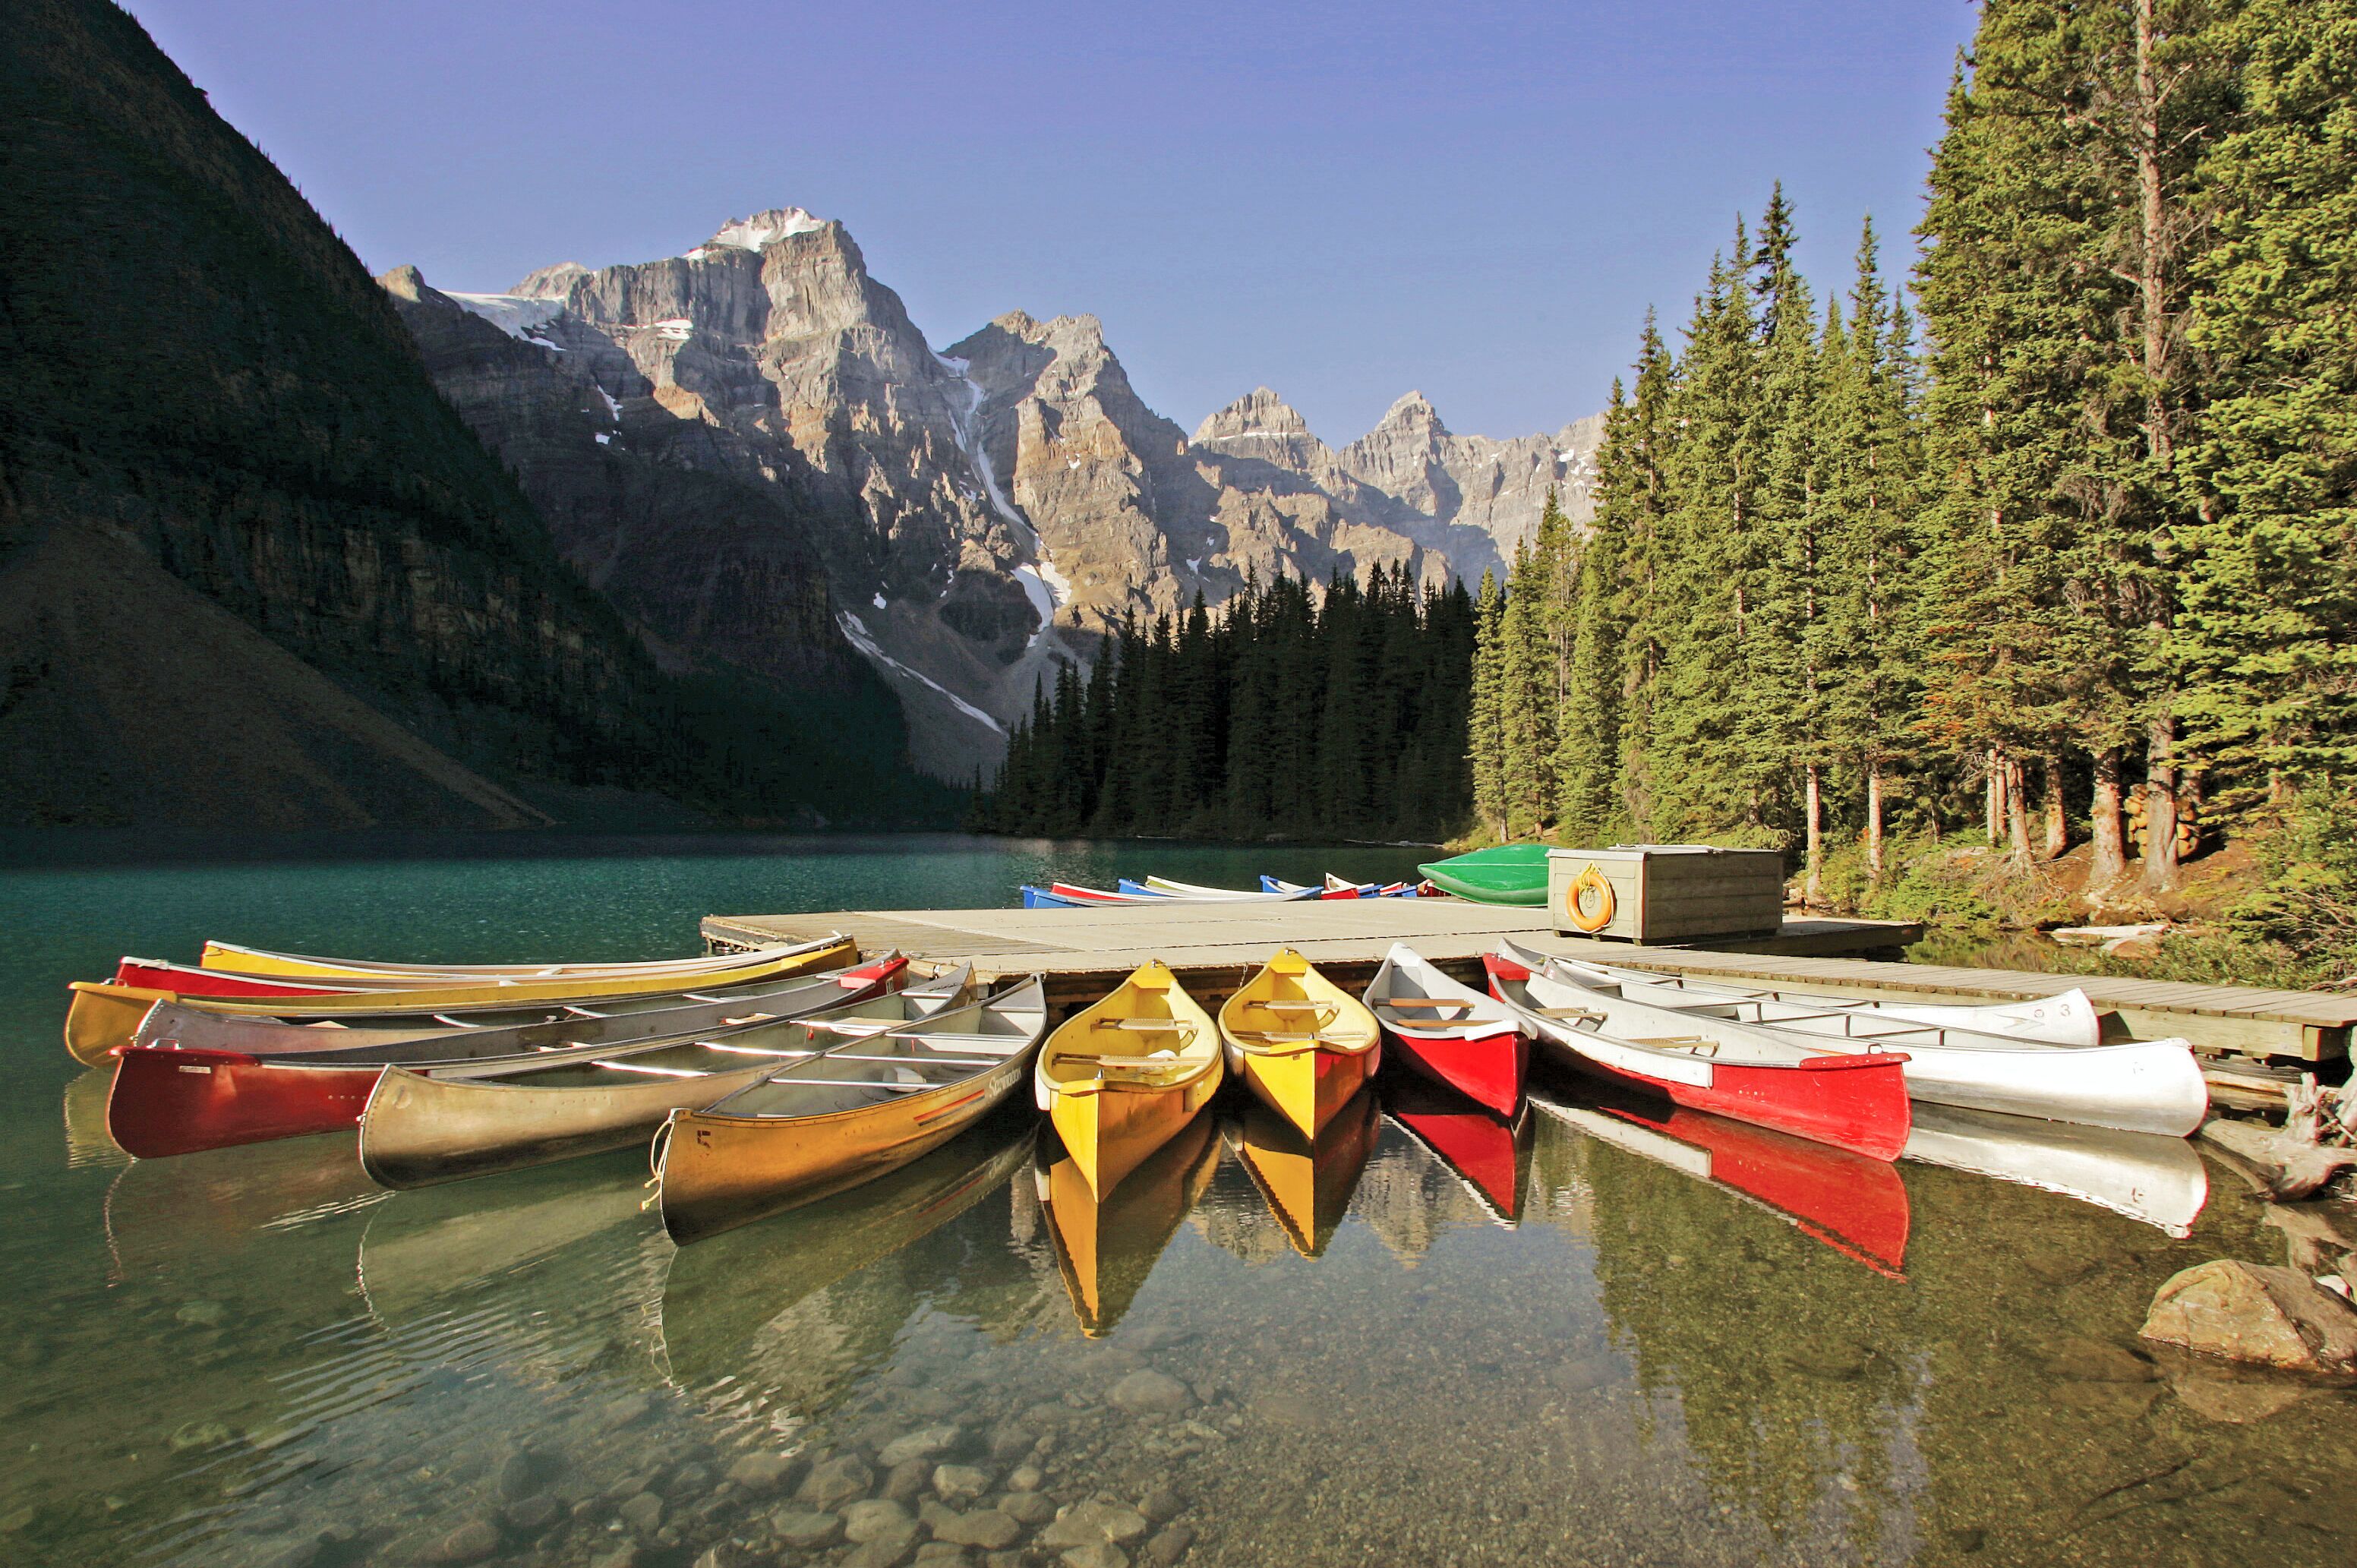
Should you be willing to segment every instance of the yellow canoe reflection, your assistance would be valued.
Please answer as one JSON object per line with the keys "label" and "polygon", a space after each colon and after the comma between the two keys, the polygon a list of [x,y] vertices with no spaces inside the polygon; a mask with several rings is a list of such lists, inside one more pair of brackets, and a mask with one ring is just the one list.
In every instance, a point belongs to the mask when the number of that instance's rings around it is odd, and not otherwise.
{"label": "yellow canoe reflection", "polygon": [[820,1391],[804,1386],[813,1375],[823,1380],[828,1348],[885,1356],[916,1297],[884,1287],[856,1313],[829,1310],[823,1294],[920,1240],[1004,1188],[1028,1155],[1034,1124],[1028,1118],[996,1117],[895,1172],[848,1190],[674,1251],[662,1295],[661,1337],[669,1376],[681,1387],[694,1387],[725,1377],[770,1390],[803,1409]]}
{"label": "yellow canoe reflection", "polygon": [[1338,1110],[1314,1143],[1277,1112],[1256,1101],[1225,1129],[1228,1144],[1254,1182],[1291,1245],[1305,1257],[1320,1256],[1344,1217],[1379,1133],[1380,1109],[1373,1092],[1361,1092]]}
{"label": "yellow canoe reflection", "polygon": [[1092,1338],[1108,1334],[1128,1309],[1171,1238],[1209,1186],[1219,1163],[1220,1142],[1214,1118],[1198,1114],[1146,1159],[1103,1200],[1099,1199],[1077,1161],[1056,1142],[1043,1137],[1034,1171],[1039,1195],[1048,1216],[1060,1269],[1082,1330]]}

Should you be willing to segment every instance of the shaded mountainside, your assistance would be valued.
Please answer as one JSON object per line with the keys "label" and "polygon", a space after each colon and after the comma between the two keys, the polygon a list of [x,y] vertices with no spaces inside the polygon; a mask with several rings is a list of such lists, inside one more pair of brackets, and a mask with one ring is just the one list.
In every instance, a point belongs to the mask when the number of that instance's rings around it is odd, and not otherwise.
{"label": "shaded mountainside", "polygon": [[[271,163],[221,119],[132,19],[102,0],[17,0],[0,42],[0,811],[20,821],[159,821],[308,826],[382,824],[512,825],[582,786],[659,790],[729,814],[809,818],[815,767],[790,751],[829,724],[810,695],[788,695],[757,672],[831,680],[830,701],[865,703],[849,738],[844,793],[868,821],[911,802],[889,800],[900,728],[891,696],[821,636],[798,666],[717,657],[660,669],[630,621],[665,644],[693,598],[609,545],[611,604],[566,564],[524,494],[436,391],[386,294]],[[802,578],[790,594],[750,588],[789,628],[825,620]],[[600,481],[625,497],[646,478],[620,472]],[[575,513],[559,539],[577,556],[585,525]],[[802,567],[790,551],[767,564],[781,580]]]}

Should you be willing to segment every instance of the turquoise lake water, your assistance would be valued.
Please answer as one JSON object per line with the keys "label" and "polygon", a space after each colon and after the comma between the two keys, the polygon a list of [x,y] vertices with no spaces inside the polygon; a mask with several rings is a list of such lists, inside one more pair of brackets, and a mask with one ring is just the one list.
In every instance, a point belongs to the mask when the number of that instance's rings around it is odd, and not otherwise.
{"label": "turquoise lake water", "polygon": [[207,935],[293,950],[457,962],[687,955],[702,914],[1011,904],[1017,881],[1405,875],[1417,850],[720,836],[606,841],[457,835],[205,844],[90,833],[0,838],[0,1562],[338,1567],[460,1562],[652,1568],[753,1564],[1740,1563],[2349,1563],[2357,1536],[2357,1395],[2155,1360],[2134,1337],[2155,1287],[2178,1269],[2221,1255],[2322,1266],[2349,1206],[2265,1207],[2228,1171],[2174,1144],[2077,1167],[2111,1207],[1957,1168],[2007,1144],[1982,1127],[1955,1133],[1946,1165],[1881,1166],[1590,1093],[1542,1073],[1531,1114],[1510,1127],[1395,1090],[1316,1151],[1296,1146],[1231,1097],[1103,1204],[1082,1201],[1020,1107],[867,1188],[679,1250],[643,1208],[646,1160],[635,1151],[401,1195],[371,1187],[346,1133],[134,1164],[103,1137],[104,1080],[61,1051],[65,982],[103,974],[123,952],[188,960]]}

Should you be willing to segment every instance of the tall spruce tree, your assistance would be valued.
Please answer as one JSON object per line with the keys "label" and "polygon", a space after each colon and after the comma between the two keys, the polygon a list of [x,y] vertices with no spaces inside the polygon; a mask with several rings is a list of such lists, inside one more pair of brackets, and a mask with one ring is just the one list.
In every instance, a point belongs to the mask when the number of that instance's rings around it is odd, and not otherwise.
{"label": "tall spruce tree", "polygon": [[1504,717],[1508,664],[1503,596],[1494,574],[1485,569],[1475,606],[1475,639],[1469,707],[1468,757],[1474,811],[1501,842],[1510,837]]}
{"label": "tall spruce tree", "polygon": [[2217,51],[2238,63],[2239,114],[2208,154],[2201,171],[2217,243],[2193,267],[2202,295],[2188,337],[2208,363],[2213,391],[2201,438],[2187,456],[2201,493],[2200,517],[2176,529],[2181,592],[2169,660],[2187,684],[2179,703],[2194,758],[2241,780],[2223,803],[2283,802],[2304,789],[2357,778],[2357,5],[2349,0],[2255,0],[2218,35]]}

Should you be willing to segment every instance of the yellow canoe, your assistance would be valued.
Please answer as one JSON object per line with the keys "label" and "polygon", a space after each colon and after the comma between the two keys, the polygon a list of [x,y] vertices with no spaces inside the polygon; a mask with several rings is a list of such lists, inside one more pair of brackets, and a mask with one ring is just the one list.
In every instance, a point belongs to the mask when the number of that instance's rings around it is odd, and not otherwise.
{"label": "yellow canoe", "polygon": [[1376,1072],[1381,1061],[1379,1026],[1364,1004],[1322,976],[1299,952],[1286,948],[1243,985],[1222,1007],[1218,1019],[1227,1065],[1258,1099],[1313,1140]]}
{"label": "yellow canoe", "polygon": [[327,958],[278,952],[208,940],[199,961],[202,968],[293,979],[401,984],[451,976],[447,983],[458,984],[477,977],[485,983],[506,980],[554,980],[666,974],[701,975],[791,950],[782,945],[703,957],[646,961],[505,964],[439,964]]}
{"label": "yellow canoe", "polygon": [[705,1106],[675,1109],[657,1138],[654,1164],[662,1220],[674,1241],[682,1244],[749,1219],[828,1197],[898,1169],[940,1146],[1018,1092],[1047,1024],[1044,977],[1036,974],[981,1002],[947,1011],[783,1065],[766,1079]]}
{"label": "yellow canoe", "polygon": [[1060,1274],[1083,1334],[1092,1338],[1107,1335],[1126,1312],[1178,1229],[1199,1202],[1216,1172],[1222,1147],[1214,1117],[1198,1118],[1148,1155],[1118,1189],[1101,1200],[1071,1156],[1044,1138],[1034,1171],[1035,1191],[1046,1212]]}
{"label": "yellow canoe", "polygon": [[1224,1072],[1213,1021],[1159,961],[1148,961],[1127,977],[1111,994],[1061,1024],[1044,1044],[1035,1072],[1035,1095],[1090,1189],[1102,1197],[1195,1117],[1216,1093]]}
{"label": "yellow canoe", "polygon": [[630,974],[546,980],[496,981],[487,977],[460,978],[448,987],[331,993],[313,996],[232,999],[85,982],[71,983],[73,995],[64,1031],[68,1052],[87,1065],[102,1065],[114,1047],[130,1044],[144,1016],[158,1002],[170,1001],[208,1012],[250,1016],[289,1017],[333,1022],[339,1015],[414,1015],[425,1021],[479,1009],[511,1009],[522,1004],[610,1000],[718,988],[843,966],[856,960],[856,943],[840,935],[744,958],[734,967],[687,974]]}
{"label": "yellow canoe", "polygon": [[1304,1257],[1320,1256],[1347,1212],[1360,1177],[1377,1140],[1381,1112],[1372,1090],[1352,1098],[1314,1142],[1302,1136],[1282,1115],[1260,1104],[1249,1105],[1243,1119],[1228,1127],[1228,1144],[1256,1185],[1290,1244]]}

